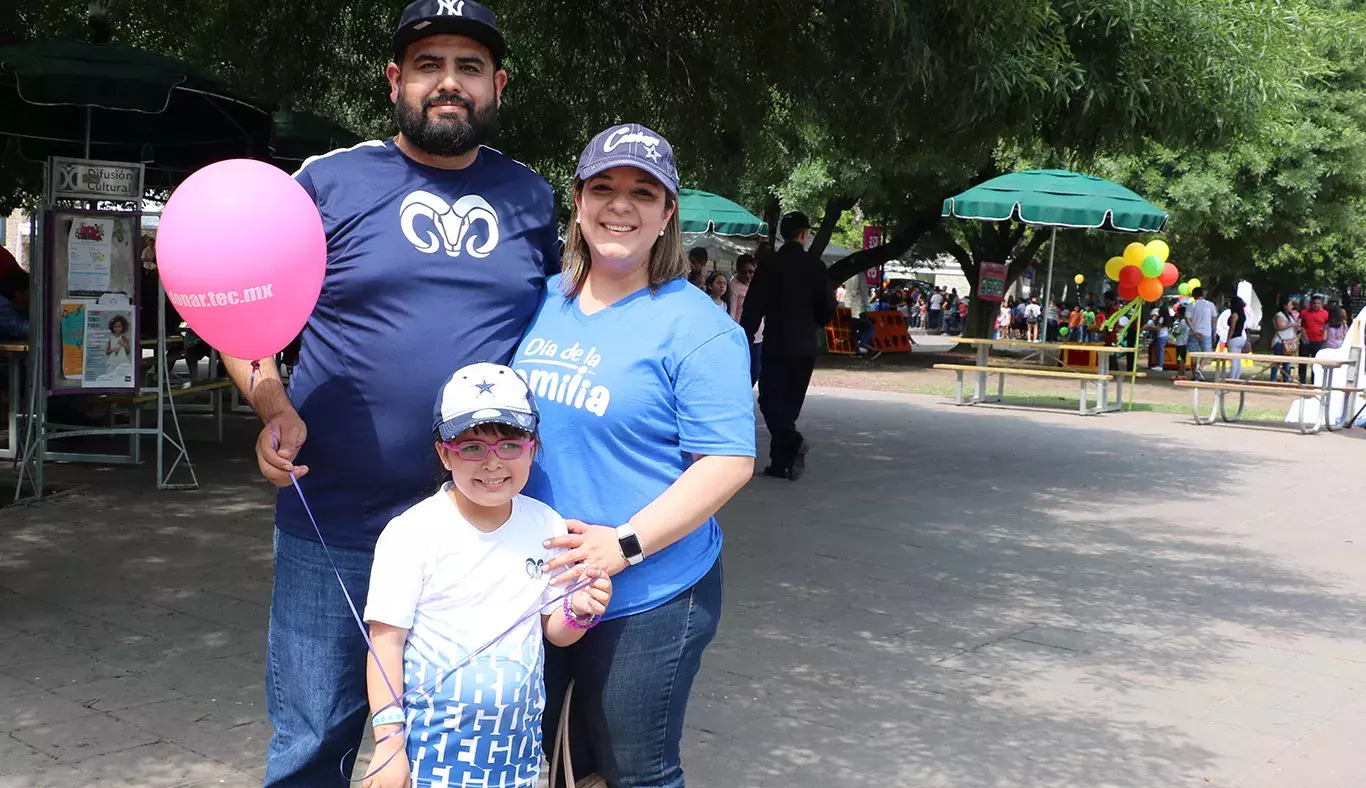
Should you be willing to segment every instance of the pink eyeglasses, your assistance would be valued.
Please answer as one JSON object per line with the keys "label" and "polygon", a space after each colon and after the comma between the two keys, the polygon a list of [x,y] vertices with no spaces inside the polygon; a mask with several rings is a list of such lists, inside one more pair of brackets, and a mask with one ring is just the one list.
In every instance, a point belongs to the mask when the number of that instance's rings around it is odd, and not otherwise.
{"label": "pink eyeglasses", "polygon": [[443,442],[443,446],[463,460],[474,462],[483,461],[491,451],[501,460],[508,461],[519,459],[529,447],[535,444],[535,439],[529,438],[521,439],[502,439],[493,443],[475,439],[458,442]]}

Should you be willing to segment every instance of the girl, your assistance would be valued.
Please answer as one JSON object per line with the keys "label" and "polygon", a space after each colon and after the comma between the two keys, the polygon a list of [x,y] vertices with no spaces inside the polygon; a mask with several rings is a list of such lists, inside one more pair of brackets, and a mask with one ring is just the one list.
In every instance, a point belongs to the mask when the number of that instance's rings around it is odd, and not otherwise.
{"label": "girl", "polygon": [[106,347],[105,351],[111,367],[117,367],[129,363],[131,358],[131,350],[128,320],[120,315],[115,315],[108,323],[109,336],[106,341]]}
{"label": "girl", "polygon": [[1340,307],[1335,307],[1325,329],[1325,335],[1324,348],[1340,348],[1343,344],[1349,327],[1345,310]]}
{"label": "girl", "polygon": [[[1288,298],[1273,318],[1275,333],[1271,349],[1275,355],[1298,356],[1301,333],[1295,301]],[[1269,379],[1274,382],[1279,378],[1288,383],[1291,382],[1291,365],[1287,363],[1272,366]]]}
{"label": "girl", "polygon": [[1177,381],[1187,379],[1183,373],[1187,360],[1189,328],[1185,318],[1185,306],[1180,304],[1176,309],[1169,323],[1169,343],[1174,347],[1176,362],[1176,375],[1173,380]]}
{"label": "girl", "polygon": [[729,312],[729,282],[725,274],[718,271],[709,275],[706,280],[706,289],[714,304]]}
{"label": "girl", "polygon": [[1003,301],[1000,307],[996,323],[996,339],[1009,339],[1012,316],[1012,310],[1009,302]]}
{"label": "girl", "polygon": [[752,477],[755,452],[754,410],[746,333],[705,294],[686,284],[678,214],[678,177],[670,144],[659,134],[635,123],[602,131],[585,149],[575,173],[561,275],[551,279],[543,302],[514,359],[514,368],[529,381],[540,407],[542,444],[527,491],[569,519],[568,535],[549,540],[548,546],[568,551],[546,565],[552,572],[581,561],[606,571],[616,584],[612,601],[600,623],[572,647],[547,649],[545,739],[553,742],[567,687],[573,679],[571,744],[576,771],[598,771],[610,786],[684,786],[680,749],[685,709],[703,654],[718,629],[722,595],[721,532],[714,515]]}
{"label": "girl", "polygon": [[[1246,335],[1247,321],[1244,301],[1240,297],[1234,296],[1231,302],[1228,327],[1227,352],[1231,354],[1241,354],[1245,352],[1247,345],[1247,339]],[[1242,360],[1233,359],[1230,379],[1237,379],[1241,377]]]}
{"label": "girl", "polygon": [[540,771],[539,722],[544,707],[542,638],[560,646],[573,644],[595,625],[611,599],[611,581],[586,567],[565,572],[566,579],[596,578],[570,595],[553,585],[545,564],[556,555],[544,543],[567,530],[564,520],[546,505],[522,496],[536,447],[537,410],[526,384],[508,367],[481,362],[458,370],[438,393],[434,431],[436,450],[448,479],[438,492],[388,522],[376,546],[365,611],[374,651],[367,665],[367,686],[377,746],[366,788],[413,788],[472,784],[534,788]]}

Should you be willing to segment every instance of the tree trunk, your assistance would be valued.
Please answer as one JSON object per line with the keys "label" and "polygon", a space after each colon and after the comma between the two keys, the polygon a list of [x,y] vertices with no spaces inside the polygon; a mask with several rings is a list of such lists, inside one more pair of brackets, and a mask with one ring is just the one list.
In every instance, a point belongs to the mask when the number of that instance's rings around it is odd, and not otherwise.
{"label": "tree trunk", "polygon": [[768,242],[775,250],[777,245],[776,239],[781,216],[781,207],[780,198],[776,195],[772,195],[765,209],[764,220],[768,225]]}
{"label": "tree trunk", "polygon": [[828,278],[834,286],[879,265],[883,265],[899,257],[906,252],[923,236],[939,223],[939,209],[922,211],[909,218],[892,237],[884,239],[884,244],[871,249],[859,251],[834,263],[828,270]]}

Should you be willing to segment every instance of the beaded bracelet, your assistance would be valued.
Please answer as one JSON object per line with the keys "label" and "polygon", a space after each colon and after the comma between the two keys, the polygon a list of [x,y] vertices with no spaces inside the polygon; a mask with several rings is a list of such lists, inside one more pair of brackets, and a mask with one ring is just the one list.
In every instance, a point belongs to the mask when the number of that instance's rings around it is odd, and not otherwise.
{"label": "beaded bracelet", "polygon": [[600,616],[595,614],[582,618],[575,614],[570,603],[570,596],[564,596],[563,609],[567,624],[572,628],[578,630],[588,630],[595,626],[600,620]]}
{"label": "beaded bracelet", "polygon": [[384,725],[395,724],[404,724],[406,721],[406,716],[401,708],[391,707],[381,710],[373,715],[372,723],[372,727],[377,728]]}

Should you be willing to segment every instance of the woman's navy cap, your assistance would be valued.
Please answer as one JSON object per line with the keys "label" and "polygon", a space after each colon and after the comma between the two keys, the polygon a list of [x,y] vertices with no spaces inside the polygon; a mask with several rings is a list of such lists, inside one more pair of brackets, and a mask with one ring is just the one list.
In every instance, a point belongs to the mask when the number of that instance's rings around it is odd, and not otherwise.
{"label": "woman's navy cap", "polygon": [[433,35],[450,34],[466,36],[486,46],[497,64],[501,64],[507,50],[506,43],[499,28],[493,11],[473,0],[417,0],[406,7],[393,38],[394,61],[401,63],[408,47],[416,41]]}
{"label": "woman's navy cap", "polygon": [[639,168],[654,176],[675,197],[679,191],[679,180],[671,145],[659,134],[639,124],[621,124],[610,128],[596,135],[582,153],[575,175],[576,179],[583,181],[615,167],[628,166]]}

